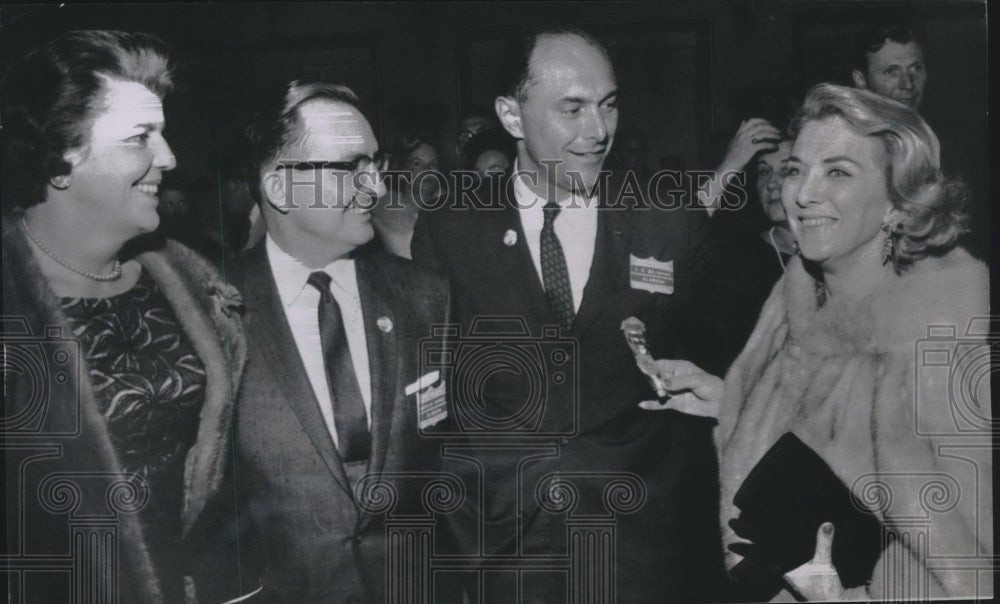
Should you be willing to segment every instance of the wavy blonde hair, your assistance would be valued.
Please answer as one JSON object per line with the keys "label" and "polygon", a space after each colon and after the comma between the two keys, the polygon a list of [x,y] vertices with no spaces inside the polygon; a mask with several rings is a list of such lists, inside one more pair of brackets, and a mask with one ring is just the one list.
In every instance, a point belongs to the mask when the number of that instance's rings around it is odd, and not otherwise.
{"label": "wavy blonde hair", "polygon": [[938,138],[924,120],[913,110],[901,103],[870,91],[825,83],[810,89],[803,104],[789,125],[789,134],[794,139],[805,123],[840,116],[856,133],[880,139],[885,155],[885,173],[890,201],[902,217],[889,234],[895,240],[892,260],[897,271],[928,255],[941,255],[956,247],[961,237],[969,231],[966,187],[961,181],[947,178],[941,173],[940,146]]}

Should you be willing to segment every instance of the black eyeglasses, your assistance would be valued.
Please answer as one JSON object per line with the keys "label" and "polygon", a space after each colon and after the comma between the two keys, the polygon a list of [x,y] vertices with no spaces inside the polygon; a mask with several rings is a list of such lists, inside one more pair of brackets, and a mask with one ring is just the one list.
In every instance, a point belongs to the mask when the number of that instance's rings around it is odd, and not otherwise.
{"label": "black eyeglasses", "polygon": [[348,161],[311,160],[294,162],[290,161],[283,161],[278,164],[280,168],[291,168],[295,170],[328,169],[346,171],[354,173],[359,172],[385,172],[388,162],[387,154],[379,152],[372,157],[364,155]]}

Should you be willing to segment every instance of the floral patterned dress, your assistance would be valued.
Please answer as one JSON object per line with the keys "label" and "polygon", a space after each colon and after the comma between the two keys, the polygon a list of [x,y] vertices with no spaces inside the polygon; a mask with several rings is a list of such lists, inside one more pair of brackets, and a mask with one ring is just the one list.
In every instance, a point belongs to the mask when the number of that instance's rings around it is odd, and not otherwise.
{"label": "floral patterned dress", "polygon": [[109,298],[63,298],[61,303],[83,352],[92,386],[122,470],[145,485],[148,499],[140,511],[145,540],[154,565],[165,580],[162,588],[169,601],[183,601],[180,564],[183,558],[180,548],[183,484],[186,455],[196,439],[200,413],[204,402],[206,379],[204,367],[163,294],[145,271],[131,290]]}

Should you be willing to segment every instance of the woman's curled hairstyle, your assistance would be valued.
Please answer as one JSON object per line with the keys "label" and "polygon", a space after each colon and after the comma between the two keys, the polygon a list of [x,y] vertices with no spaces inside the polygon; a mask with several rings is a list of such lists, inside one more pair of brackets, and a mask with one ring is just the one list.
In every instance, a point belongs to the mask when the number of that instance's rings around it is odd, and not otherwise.
{"label": "woman's curled hairstyle", "polygon": [[84,30],[64,33],[11,65],[0,86],[0,147],[3,208],[5,214],[15,208],[26,208],[45,201],[47,184],[50,178],[71,173],[71,164],[63,158],[65,153],[86,143],[94,117],[98,115],[104,100],[105,78],[138,82],[162,98],[172,90],[173,80],[167,48],[161,40],[148,34],[98,30]]}
{"label": "woman's curled hairstyle", "polygon": [[926,256],[942,255],[953,249],[968,230],[967,194],[965,185],[960,181],[947,178],[941,172],[940,145],[937,137],[922,118],[904,104],[867,90],[820,83],[810,89],[802,106],[789,125],[789,133],[794,139],[806,122],[822,120],[835,116],[843,119],[859,134],[878,138],[882,143],[886,161],[885,170],[890,201],[902,217],[891,233],[895,243],[892,261],[897,271]]}

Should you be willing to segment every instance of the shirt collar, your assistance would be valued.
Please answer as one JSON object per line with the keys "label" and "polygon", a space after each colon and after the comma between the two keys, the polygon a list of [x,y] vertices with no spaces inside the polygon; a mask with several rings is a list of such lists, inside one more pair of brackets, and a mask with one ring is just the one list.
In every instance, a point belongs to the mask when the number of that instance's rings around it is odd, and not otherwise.
{"label": "shirt collar", "polygon": [[[526,181],[529,177],[529,172],[519,173],[518,159],[515,159],[513,168],[514,180],[514,201],[521,212],[541,213],[547,201],[536,194]],[[581,195],[566,194],[556,202],[564,209],[568,208],[575,209],[594,209],[597,205],[596,195],[588,198]]]}
{"label": "shirt collar", "polygon": [[269,261],[283,306],[288,307],[294,303],[306,288],[313,289],[308,283],[309,276],[318,270],[322,270],[331,276],[334,282],[343,283],[354,276],[354,260],[349,258],[336,260],[322,269],[313,269],[306,266],[298,260],[281,249],[268,233],[266,237],[266,247]]}

